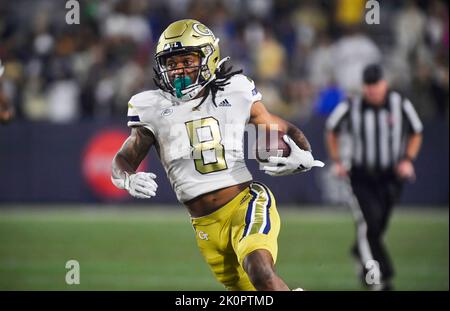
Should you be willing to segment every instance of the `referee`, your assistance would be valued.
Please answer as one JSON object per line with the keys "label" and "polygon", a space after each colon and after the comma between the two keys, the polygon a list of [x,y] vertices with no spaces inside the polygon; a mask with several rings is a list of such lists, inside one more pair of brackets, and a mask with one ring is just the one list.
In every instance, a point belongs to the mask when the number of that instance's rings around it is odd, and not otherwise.
{"label": "referee", "polygon": [[[351,251],[352,256],[357,260],[362,283],[374,290],[392,290],[393,267],[383,240],[394,203],[399,198],[403,182],[409,180],[414,181],[415,177],[413,162],[419,151],[422,139],[422,124],[410,100],[395,91],[389,89],[387,81],[384,79],[381,65],[373,64],[366,67],[363,72],[363,96],[352,97],[340,103],[328,118],[326,125],[326,141],[330,158],[334,161],[333,172],[351,183],[351,205],[356,225],[356,240]],[[345,133],[350,137],[351,159],[351,169],[339,155],[343,153],[340,149],[339,137]],[[375,272],[374,278],[368,278],[369,272]]]}

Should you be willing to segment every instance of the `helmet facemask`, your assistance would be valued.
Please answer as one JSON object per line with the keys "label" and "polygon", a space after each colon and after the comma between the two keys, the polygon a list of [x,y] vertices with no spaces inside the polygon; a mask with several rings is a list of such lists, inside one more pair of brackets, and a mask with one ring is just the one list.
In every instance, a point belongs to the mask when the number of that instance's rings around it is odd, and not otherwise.
{"label": "helmet facemask", "polygon": [[[173,49],[159,53],[155,57],[157,68],[155,71],[158,81],[155,81],[162,90],[170,93],[179,99],[185,101],[194,99],[204,88],[208,84],[215,79],[214,72],[211,72],[208,66],[208,62],[214,51],[214,50],[210,44],[206,44],[198,47],[189,47]],[[199,65],[172,69],[167,68],[166,62],[169,57],[176,55],[181,55],[190,54],[192,53],[196,53],[200,59]],[[184,71],[175,79],[171,80],[169,72],[182,69]],[[191,69],[197,69],[197,74],[193,81],[187,72]]]}

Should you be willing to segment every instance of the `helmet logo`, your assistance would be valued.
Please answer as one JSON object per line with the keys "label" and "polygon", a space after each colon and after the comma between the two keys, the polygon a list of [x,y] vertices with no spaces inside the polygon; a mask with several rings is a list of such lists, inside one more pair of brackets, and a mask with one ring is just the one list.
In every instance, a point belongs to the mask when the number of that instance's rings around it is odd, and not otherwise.
{"label": "helmet logo", "polygon": [[211,30],[204,25],[200,23],[196,23],[192,25],[194,31],[203,36],[212,36],[215,41],[215,37]]}

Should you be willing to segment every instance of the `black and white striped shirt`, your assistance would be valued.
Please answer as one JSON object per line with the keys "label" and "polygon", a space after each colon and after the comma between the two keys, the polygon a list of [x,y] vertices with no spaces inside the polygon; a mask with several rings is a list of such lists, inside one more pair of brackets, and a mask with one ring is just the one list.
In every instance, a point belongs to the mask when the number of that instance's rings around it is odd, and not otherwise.
{"label": "black and white striped shirt", "polygon": [[351,136],[352,146],[352,166],[370,170],[385,171],[393,168],[394,166],[405,154],[406,145],[408,136],[413,133],[422,133],[423,126],[410,100],[404,97],[397,92],[393,91],[389,91],[385,102],[382,106],[376,107],[365,102],[363,98],[359,97],[354,97],[342,102],[337,106],[329,117],[326,124],[326,129],[336,132],[346,129]]}

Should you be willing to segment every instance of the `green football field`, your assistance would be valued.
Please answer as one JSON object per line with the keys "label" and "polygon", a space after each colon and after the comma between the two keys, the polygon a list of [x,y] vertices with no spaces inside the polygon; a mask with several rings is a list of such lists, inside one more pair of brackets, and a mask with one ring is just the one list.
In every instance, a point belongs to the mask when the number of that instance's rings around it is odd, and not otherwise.
{"label": "green football field", "polygon": [[[161,207],[145,208],[92,206],[76,208],[54,206],[50,208],[33,206],[28,208],[14,208],[0,209],[0,290],[222,290],[222,286],[216,281],[197,249],[193,231],[186,211],[181,208]],[[277,267],[278,274],[292,287],[302,287],[308,290],[361,290],[355,276],[353,264],[348,253],[354,235],[352,218],[348,210],[342,209],[337,210],[316,207],[307,209],[279,208],[282,220]],[[449,238],[448,209],[408,209],[402,208],[395,211],[386,240],[397,270],[395,285],[397,290],[449,290]],[[72,258],[80,263],[80,285],[69,285],[65,284],[66,262]]]}

